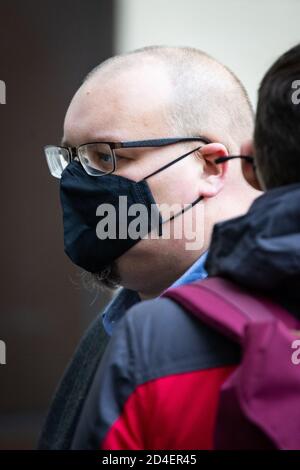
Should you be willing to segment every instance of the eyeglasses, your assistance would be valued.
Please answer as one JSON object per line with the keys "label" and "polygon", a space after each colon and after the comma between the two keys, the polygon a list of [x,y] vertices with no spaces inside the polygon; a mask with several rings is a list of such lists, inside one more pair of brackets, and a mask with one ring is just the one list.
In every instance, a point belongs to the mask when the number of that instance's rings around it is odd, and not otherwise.
{"label": "eyeglasses", "polygon": [[[186,137],[155,139],[138,141],[116,142],[94,142],[82,144],[78,147],[62,147],[51,145],[44,146],[44,150],[47,162],[51,175],[56,178],[60,178],[63,171],[72,160],[76,160],[80,162],[88,175],[95,176],[103,176],[113,173],[117,168],[117,162],[115,152],[116,149],[125,148],[138,148],[161,147],[173,144],[196,141],[200,141],[206,144],[210,143],[210,140],[201,136],[196,137]],[[188,155],[186,153],[174,161],[178,161]],[[172,163],[165,165],[165,169]]]}
{"label": "eyeglasses", "polygon": [[238,155],[236,156],[231,156],[221,157],[217,158],[214,162],[217,164],[219,164],[235,159],[239,159],[243,160],[252,165],[255,170],[256,168],[256,167],[254,159],[252,156],[242,155]]}

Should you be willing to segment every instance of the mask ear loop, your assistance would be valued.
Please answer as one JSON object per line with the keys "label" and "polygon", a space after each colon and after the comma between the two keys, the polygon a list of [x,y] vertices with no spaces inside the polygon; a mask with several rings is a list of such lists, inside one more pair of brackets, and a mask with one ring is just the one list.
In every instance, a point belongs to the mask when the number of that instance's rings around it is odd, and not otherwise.
{"label": "mask ear loop", "polygon": [[[220,157],[215,160],[215,164],[220,164],[226,161],[239,158],[244,160],[253,165],[254,171],[256,168],[253,156],[246,156],[240,155],[242,156],[234,156]],[[198,198],[181,211],[174,215],[169,219],[163,223],[171,221],[191,208],[196,204],[205,198],[203,197],[205,196],[199,196]],[[179,157],[179,159],[175,160],[174,163],[180,159],[184,157]],[[202,147],[198,147],[198,148],[193,151],[196,151],[198,150]],[[189,152],[186,156],[193,152]],[[169,164],[168,163],[167,167],[171,165]],[[158,172],[154,172],[154,174],[156,173]]]}
{"label": "mask ear loop", "polygon": [[184,158],[188,156],[194,152],[200,149],[203,146],[200,146],[195,149],[194,149],[172,161],[155,171],[151,173],[142,179],[141,181],[144,181],[153,176],[157,174],[171,166]]}
{"label": "mask ear loop", "polygon": [[[149,178],[157,174],[171,166],[186,157],[193,153],[202,148],[202,146],[200,146],[195,149],[192,150],[165,165],[152,173],[143,178],[141,181],[145,181]],[[205,197],[201,195],[195,200],[190,204],[177,213],[173,215],[168,219],[162,222],[162,224],[169,222],[173,220],[177,217],[181,215],[190,209],[204,198]],[[159,236],[163,235],[162,234],[162,230],[160,225],[159,232]]]}
{"label": "mask ear loop", "polygon": [[[179,161],[193,153],[202,148],[202,145],[194,149],[179,157],[153,172],[148,175],[141,180],[139,181],[145,181],[149,178],[155,175],[168,168]],[[168,219],[160,223],[159,228],[159,236],[163,235],[162,234],[162,224],[169,222],[173,220],[180,215],[181,215],[185,212],[190,209],[204,198],[205,197],[201,195],[195,200],[185,208],[184,208],[180,211]],[[203,138],[203,143],[207,144],[211,143],[210,139]]]}
{"label": "mask ear loop", "polygon": [[[242,155],[240,156],[234,156],[220,157],[215,160],[215,164],[220,164],[229,160],[236,159],[238,158],[243,159],[249,163],[253,165],[254,171],[256,170],[255,162],[253,157],[251,156]],[[188,210],[203,199],[204,199],[204,196],[199,196],[198,198],[185,208],[181,211],[174,215],[169,219],[166,222],[170,221],[174,219],[178,216],[182,214],[186,211]],[[201,147],[198,148],[193,151],[198,151]],[[174,161],[176,162],[178,159]],[[169,164],[166,166],[170,166]]]}
{"label": "mask ear loop", "polygon": [[204,196],[200,195],[202,196],[200,196],[186,207],[182,209],[182,210],[175,214],[164,222],[163,223],[172,221],[173,220],[180,215],[181,215],[190,209],[199,202],[204,199]]}

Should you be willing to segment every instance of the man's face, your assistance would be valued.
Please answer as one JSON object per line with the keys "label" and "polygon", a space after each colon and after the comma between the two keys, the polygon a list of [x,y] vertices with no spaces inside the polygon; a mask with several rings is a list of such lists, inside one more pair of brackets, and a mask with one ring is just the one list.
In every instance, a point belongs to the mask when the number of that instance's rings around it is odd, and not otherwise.
{"label": "man's face", "polygon": [[[79,89],[72,101],[66,115],[64,129],[64,141],[70,146],[76,147],[86,142],[142,140],[177,136],[169,124],[169,113],[173,98],[171,85],[163,69],[155,63],[137,67],[113,74],[100,71]],[[183,272],[191,263],[191,254],[183,255],[184,239],[148,239],[140,241],[118,259],[113,267],[113,273],[119,272],[122,285],[139,290],[157,269],[156,277],[175,275],[167,272],[173,264]],[[189,204],[201,195],[201,178],[202,166],[198,151],[147,180],[155,200],[159,204]],[[116,151],[117,167],[115,174],[123,176],[134,181],[139,181],[156,170],[192,149],[200,146],[198,142],[186,144],[181,143],[160,148],[121,149]],[[164,230],[168,230],[167,224],[163,226]],[[164,261],[168,256],[168,264]]]}

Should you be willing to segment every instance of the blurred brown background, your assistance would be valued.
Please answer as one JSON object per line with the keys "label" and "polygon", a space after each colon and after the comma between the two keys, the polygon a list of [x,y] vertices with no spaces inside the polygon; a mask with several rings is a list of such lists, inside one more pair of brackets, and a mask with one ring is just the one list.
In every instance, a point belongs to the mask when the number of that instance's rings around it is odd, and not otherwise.
{"label": "blurred brown background", "polygon": [[87,293],[81,288],[77,270],[64,254],[62,224],[59,200],[59,182],[53,179],[48,172],[42,149],[44,144],[60,142],[64,115],[70,100],[86,74],[97,64],[113,54],[114,20],[114,2],[110,0],[0,0],[0,79],[5,81],[7,89],[7,103],[0,106],[1,172],[1,261],[0,338],[7,343],[7,365],[0,365],[0,449],[34,448],[50,399],[57,383],[83,331],[107,299],[102,298],[93,303],[93,295]]}

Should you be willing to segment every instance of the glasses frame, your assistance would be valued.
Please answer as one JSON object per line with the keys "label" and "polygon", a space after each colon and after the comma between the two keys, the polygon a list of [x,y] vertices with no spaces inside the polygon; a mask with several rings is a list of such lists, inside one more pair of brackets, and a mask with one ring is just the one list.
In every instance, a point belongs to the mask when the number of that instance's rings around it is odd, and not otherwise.
{"label": "glasses frame", "polygon": [[[117,168],[115,150],[123,148],[138,148],[161,147],[178,143],[198,141],[207,144],[212,143],[208,138],[201,136],[196,137],[180,137],[164,138],[134,141],[122,141],[118,142],[100,141],[88,142],[76,147],[68,147],[64,146],[48,145],[44,147],[45,154],[48,148],[57,147],[55,148],[67,150],[68,154],[68,164],[73,160],[78,160],[86,172],[89,176],[99,177],[108,175],[114,173]],[[87,171],[81,160],[80,152],[80,148],[92,144],[105,144],[109,146],[113,163],[113,169],[109,172],[97,175],[90,175]],[[192,153],[200,148],[199,146],[198,148],[181,156],[150,174],[145,179],[159,172]]]}
{"label": "glasses frame", "polygon": [[248,155],[236,155],[238,156],[233,155],[233,156],[220,157],[215,160],[216,165],[217,164],[220,164],[234,159],[238,159],[245,160],[245,161],[253,166],[254,170],[256,170],[256,166],[255,161],[253,157]]}

